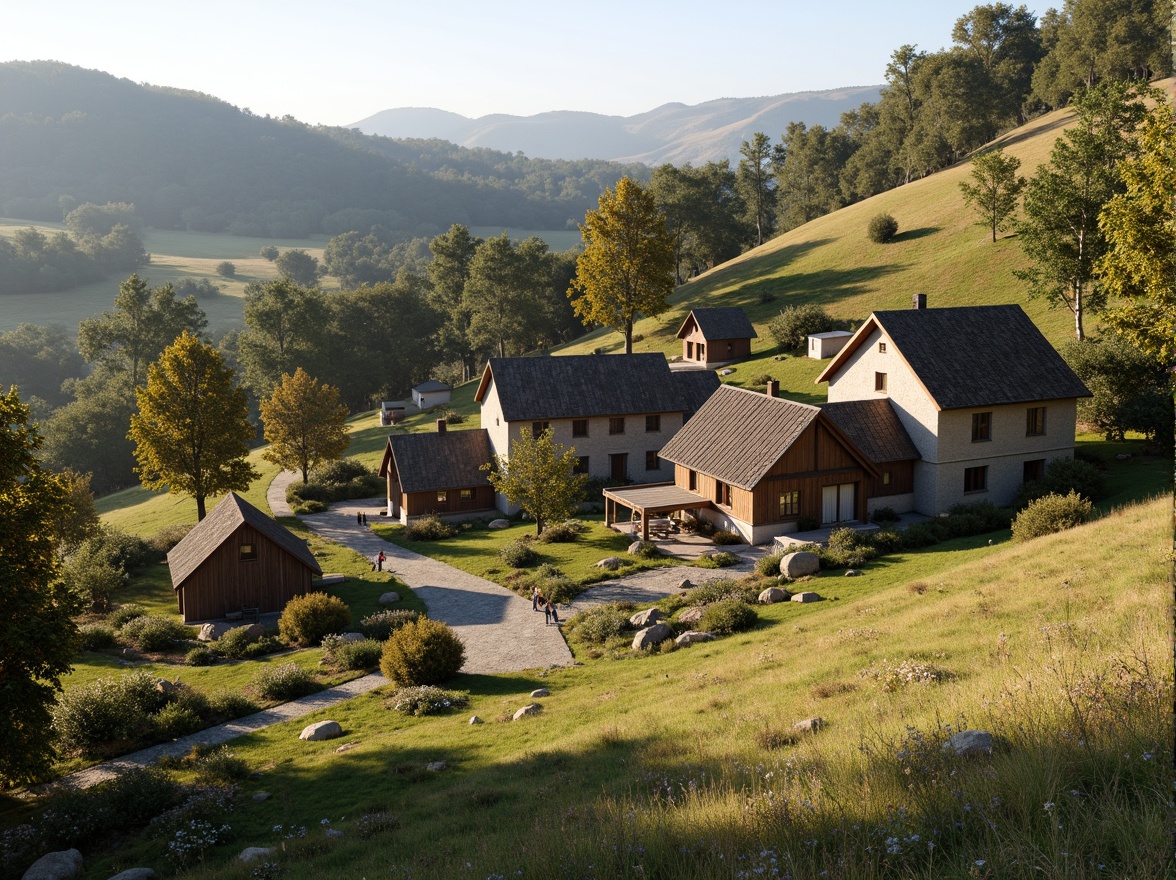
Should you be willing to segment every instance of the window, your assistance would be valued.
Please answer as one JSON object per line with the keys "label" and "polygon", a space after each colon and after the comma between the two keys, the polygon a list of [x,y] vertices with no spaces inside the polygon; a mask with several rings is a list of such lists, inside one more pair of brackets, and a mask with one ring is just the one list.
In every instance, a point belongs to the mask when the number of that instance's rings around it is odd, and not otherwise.
{"label": "window", "polygon": [[887,471],[888,472],[883,472],[882,479],[883,485],[889,485],[891,481],[891,473]]}
{"label": "window", "polygon": [[887,353],[887,342],[878,342],[878,353]]}
{"label": "window", "polygon": [[257,559],[257,548],[255,543],[242,543],[239,548],[239,561],[252,561]]}
{"label": "window", "polygon": [[589,456],[579,456],[573,469],[573,473],[582,474],[587,474],[589,471]]}
{"label": "window", "polygon": [[468,502],[473,500],[474,495],[472,489],[460,489],[460,501],[464,502]]}
{"label": "window", "polygon": [[609,435],[621,435],[625,433],[625,417],[611,417],[609,420]]}
{"label": "window", "polygon": [[733,355],[733,342],[727,341],[727,352],[728,356]]}
{"label": "window", "polygon": [[1046,434],[1046,409],[1044,406],[1027,408],[1026,436],[1037,436]]}
{"label": "window", "polygon": [[730,507],[731,505],[731,491],[729,485],[721,481],[716,480],[715,491],[715,503]]}
{"label": "window", "polygon": [[647,433],[660,432],[660,414],[654,415],[647,415],[645,421],[645,429]]}
{"label": "window", "polygon": [[964,469],[964,493],[986,491],[987,487],[987,466],[982,466]]}
{"label": "window", "polygon": [[1033,460],[1025,461],[1023,465],[1023,482],[1029,482],[1039,480],[1043,478],[1045,473],[1046,459],[1037,459]]}
{"label": "window", "polygon": [[875,392],[886,392],[887,388],[887,374],[882,372],[875,372]]}
{"label": "window", "polygon": [[546,421],[533,421],[531,428],[531,433],[533,438],[537,438],[550,428],[550,422]]}
{"label": "window", "polygon": [[779,497],[779,517],[795,516],[799,515],[799,495],[798,491],[782,492]]}
{"label": "window", "polygon": [[991,412],[972,413],[972,442],[991,441]]}
{"label": "window", "polygon": [[439,490],[436,494],[436,499],[437,503],[442,504],[447,503],[447,490]]}
{"label": "window", "polygon": [[686,359],[693,359],[694,355],[694,345],[692,341],[686,341]]}
{"label": "window", "polygon": [[653,471],[660,470],[660,462],[657,449],[652,451],[647,451],[645,457],[645,467],[646,471]]}
{"label": "window", "polygon": [[697,491],[697,472],[693,470],[688,470],[688,489],[691,491]]}
{"label": "window", "polygon": [[575,419],[572,423],[572,435],[574,438],[585,437],[589,436],[588,421],[587,419]]}

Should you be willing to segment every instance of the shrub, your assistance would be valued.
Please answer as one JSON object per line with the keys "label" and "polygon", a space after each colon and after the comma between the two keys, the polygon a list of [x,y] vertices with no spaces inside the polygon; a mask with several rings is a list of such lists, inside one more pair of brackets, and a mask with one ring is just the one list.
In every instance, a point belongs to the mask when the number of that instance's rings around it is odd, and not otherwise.
{"label": "shrub", "polygon": [[898,223],[890,214],[877,214],[869,221],[867,234],[870,241],[876,243],[886,243],[893,239],[898,231]]}
{"label": "shrub", "polygon": [[333,660],[338,665],[349,670],[360,670],[373,669],[380,664],[383,646],[380,641],[369,639],[362,640],[349,640],[338,646],[332,653]]}
{"label": "shrub", "polygon": [[807,335],[836,330],[840,324],[818,305],[812,303],[796,306],[787,306],[774,318],[768,323],[768,330],[779,348],[784,351],[799,351],[807,345]]}
{"label": "shrub", "polygon": [[211,694],[208,698],[211,713],[216,717],[226,720],[231,720],[253,714],[259,711],[259,707],[248,698],[239,692],[226,690]]}
{"label": "shrub", "polygon": [[280,254],[279,249],[273,245],[262,246],[259,252],[260,256],[271,262],[275,261]]}
{"label": "shrub", "polygon": [[152,551],[163,557],[180,542],[191,530],[193,526],[189,524],[174,524],[157,531],[148,541],[148,545]]}
{"label": "shrub", "polygon": [[541,543],[570,543],[576,541],[580,532],[575,523],[565,522],[551,524],[544,528],[536,540]]}
{"label": "shrub", "polygon": [[363,477],[371,472],[367,466],[355,458],[342,458],[327,462],[314,469],[310,475],[313,482],[328,485],[344,485],[359,477]]}
{"label": "shrub", "polygon": [[740,558],[736,554],[725,551],[721,551],[699,557],[695,564],[701,567],[714,568],[724,568],[736,565],[740,562]]}
{"label": "shrub", "polygon": [[971,504],[953,506],[947,516],[938,517],[908,526],[902,533],[901,538],[903,549],[916,549],[944,541],[1001,530],[1009,527],[1009,511],[987,502]]}
{"label": "shrub", "polygon": [[443,416],[448,425],[455,425],[464,423],[466,419],[465,415],[455,410],[449,409],[444,411]]}
{"label": "shrub", "polygon": [[287,487],[286,498],[289,503],[312,501],[327,502],[331,501],[331,493],[326,485],[318,482],[303,483],[295,481]]}
{"label": "shrub", "polygon": [[394,632],[402,626],[417,619],[419,615],[417,611],[401,609],[384,609],[363,618],[360,623],[360,629],[367,638],[379,641],[384,641]]}
{"label": "shrub", "polygon": [[1024,541],[1044,535],[1065,530],[1081,524],[1089,520],[1093,510],[1092,503],[1072,490],[1068,495],[1049,494],[1033,501],[1017,515],[1012,524],[1012,536],[1014,541]]}
{"label": "shrub", "polygon": [[216,661],[217,654],[208,647],[202,645],[193,648],[186,653],[185,661],[187,665],[197,667],[210,665]]}
{"label": "shrub", "polygon": [[236,273],[236,268],[234,263],[228,260],[219,262],[215,268],[216,273],[223,277],[234,277]]}
{"label": "shrub", "polygon": [[729,530],[719,530],[714,532],[711,539],[715,545],[725,546],[728,545],[737,545],[746,543],[743,537],[737,533]]}
{"label": "shrub", "polygon": [[464,645],[447,625],[438,621],[421,618],[398,629],[384,644],[380,665],[381,671],[391,681],[402,686],[438,684],[455,676],[465,661]]}
{"label": "shrub", "polygon": [[249,632],[249,626],[238,626],[225,633],[214,643],[213,648],[217,653],[232,659],[241,659],[245,657],[248,648],[256,640]]}
{"label": "shrub", "polygon": [[469,703],[468,694],[460,691],[444,690],[435,686],[400,687],[391,695],[386,704],[394,710],[408,716],[420,716],[436,714],[448,709],[458,709],[466,707]]}
{"label": "shrub", "polygon": [[196,711],[190,707],[177,702],[166,705],[154,716],[153,721],[159,736],[164,739],[177,739],[200,730],[205,726],[203,721]]}
{"label": "shrub", "polygon": [[755,569],[760,575],[773,577],[779,574],[779,565],[781,560],[785,554],[781,553],[772,553],[759,558],[756,562]]}
{"label": "shrub", "polygon": [[718,635],[725,635],[750,629],[756,624],[758,618],[754,609],[748,604],[738,599],[725,599],[706,606],[699,622],[700,629]]}
{"label": "shrub", "polygon": [[884,659],[875,667],[862,670],[861,675],[876,681],[884,692],[893,692],[912,684],[932,684],[941,682],[946,676],[943,671],[931,665],[915,659],[909,659],[896,663]]}
{"label": "shrub", "polygon": [[312,676],[295,662],[290,662],[280,665],[268,667],[257,674],[251,684],[255,691],[264,699],[284,702],[298,698],[314,691],[316,686]]}
{"label": "shrub", "polygon": [[828,541],[818,552],[821,562],[821,567],[830,569],[858,567],[877,556],[877,551],[872,544],[870,536],[850,528],[838,528],[831,531]]}
{"label": "shrub", "polygon": [[139,650],[154,652],[166,651],[172,648],[176,642],[186,638],[191,634],[189,628],[173,618],[156,615],[147,615],[134,618],[118,630],[121,637],[133,643]]}
{"label": "shrub", "polygon": [[329,504],[323,501],[311,500],[310,501],[294,502],[290,505],[292,510],[297,516],[321,513],[329,509]]}
{"label": "shrub", "polygon": [[871,518],[874,523],[881,525],[894,524],[899,522],[901,518],[899,514],[892,508],[888,506],[876,508]]}
{"label": "shrub", "polygon": [[622,603],[612,603],[587,609],[573,616],[568,622],[564,629],[565,634],[572,638],[591,644],[603,644],[622,635],[630,628],[629,619],[637,608],[631,601]]}
{"label": "shrub", "polygon": [[143,539],[112,528],[104,527],[98,533],[82,543],[75,555],[101,558],[129,574],[155,560],[157,556]]}
{"label": "shrub", "polygon": [[145,672],[137,671],[120,676],[100,678],[62,693],[53,711],[53,728],[57,739],[65,749],[89,752],[116,741],[135,740],[150,726],[149,716],[163,707],[166,699],[158,689],[154,678]]}
{"label": "shrub", "polygon": [[557,603],[569,602],[579,591],[579,586],[564,574],[562,570],[553,565],[544,563],[529,575],[520,578],[514,582],[514,589],[527,597],[536,588],[542,596]]}
{"label": "shrub", "polygon": [[404,529],[404,536],[406,540],[415,541],[433,541],[452,537],[458,533],[458,529],[452,524],[445,521],[435,514],[429,514],[413,521]]}
{"label": "shrub", "polygon": [[1058,458],[1049,463],[1042,479],[1025,483],[1022,487],[1013,505],[1014,509],[1021,510],[1034,500],[1051,494],[1066,495],[1072,492],[1091,500],[1096,500],[1105,494],[1106,488],[1105,476],[1097,465],[1085,460],[1074,458]]}
{"label": "shrub", "polygon": [[288,646],[281,639],[274,635],[267,634],[248,644],[243,651],[243,657],[247,659],[254,658],[270,654],[286,649]]}
{"label": "shrub", "polygon": [[504,546],[499,552],[499,556],[512,568],[527,568],[539,562],[539,555],[528,543],[520,540],[515,540]]}
{"label": "shrub", "polygon": [[77,598],[85,607],[98,611],[104,611],[109,609],[112,596],[127,584],[128,577],[124,570],[108,561],[107,557],[86,555],[79,553],[71,557],[64,567],[62,574],[65,583],[71,594]]}
{"label": "shrub", "polygon": [[749,603],[755,601],[759,595],[755,587],[737,581],[725,580],[713,580],[689,590],[686,597],[687,604],[697,606],[704,606],[713,603],[731,599],[735,599]]}
{"label": "shrub", "polygon": [[347,605],[340,598],[321,592],[316,592],[293,597],[286,605],[279,619],[279,630],[287,641],[307,646],[319,645],[324,635],[345,631],[351,624],[351,614]]}
{"label": "shrub", "polygon": [[763,373],[756,376],[751,379],[751,384],[755,386],[767,386],[774,378],[771,374]]}
{"label": "shrub", "polygon": [[81,649],[85,651],[94,651],[115,646],[115,633],[108,625],[100,623],[83,624],[79,629],[82,638]]}
{"label": "shrub", "polygon": [[132,603],[120,606],[108,616],[108,623],[116,629],[121,629],[125,624],[134,619],[146,615],[146,610],[142,605]]}
{"label": "shrub", "polygon": [[209,750],[195,761],[200,778],[206,781],[225,783],[241,782],[248,778],[250,774],[249,767],[245,760],[237,756],[226,746],[222,746]]}

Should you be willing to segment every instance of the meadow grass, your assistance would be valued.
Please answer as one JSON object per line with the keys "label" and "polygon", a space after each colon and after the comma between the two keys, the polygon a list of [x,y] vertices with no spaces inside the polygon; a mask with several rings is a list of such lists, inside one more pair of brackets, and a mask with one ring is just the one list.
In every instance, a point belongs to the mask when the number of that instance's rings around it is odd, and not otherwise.
{"label": "meadow grass", "polygon": [[472,236],[486,239],[501,236],[505,231],[512,241],[519,242],[531,237],[537,237],[546,242],[550,250],[554,252],[561,252],[579,247],[583,244],[583,239],[578,229],[568,230],[529,230],[510,227],[490,226],[469,227]]}

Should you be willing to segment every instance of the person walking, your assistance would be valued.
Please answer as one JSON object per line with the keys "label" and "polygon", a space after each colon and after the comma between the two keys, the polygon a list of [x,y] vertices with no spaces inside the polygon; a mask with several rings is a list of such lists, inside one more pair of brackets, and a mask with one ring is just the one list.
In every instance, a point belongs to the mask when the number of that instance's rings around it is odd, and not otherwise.
{"label": "person walking", "polygon": [[361,526],[363,522],[362,517],[362,513],[358,511],[357,510],[356,518],[357,524],[361,524]]}
{"label": "person walking", "polygon": [[558,627],[560,622],[555,601],[554,599],[549,602],[551,622]]}
{"label": "person walking", "polygon": [[537,587],[532,587],[532,603],[533,611],[538,611],[538,605],[539,593]]}
{"label": "person walking", "polygon": [[384,562],[386,558],[384,552],[380,551],[377,557],[377,571],[382,571]]}
{"label": "person walking", "polygon": [[362,525],[366,526],[368,524],[367,521],[366,513],[361,513],[361,519]]}
{"label": "person walking", "polygon": [[550,625],[551,621],[551,615],[552,611],[551,604],[547,601],[543,601],[543,607],[545,615],[545,625]]}

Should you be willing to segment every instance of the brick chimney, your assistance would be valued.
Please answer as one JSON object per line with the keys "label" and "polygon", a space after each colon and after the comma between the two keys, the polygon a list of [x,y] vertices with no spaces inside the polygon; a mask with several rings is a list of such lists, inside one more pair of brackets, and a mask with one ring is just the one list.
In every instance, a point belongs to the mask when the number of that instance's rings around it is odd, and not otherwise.
{"label": "brick chimney", "polygon": [[437,432],[440,434],[446,433],[447,427],[447,423],[445,418],[441,418],[436,421]]}
{"label": "brick chimney", "polygon": [[912,302],[912,308],[916,310],[922,310],[927,308],[927,297],[925,293],[917,293],[913,295]]}
{"label": "brick chimney", "polygon": [[772,379],[766,384],[766,394],[770,397],[779,397],[780,384],[778,380]]}

